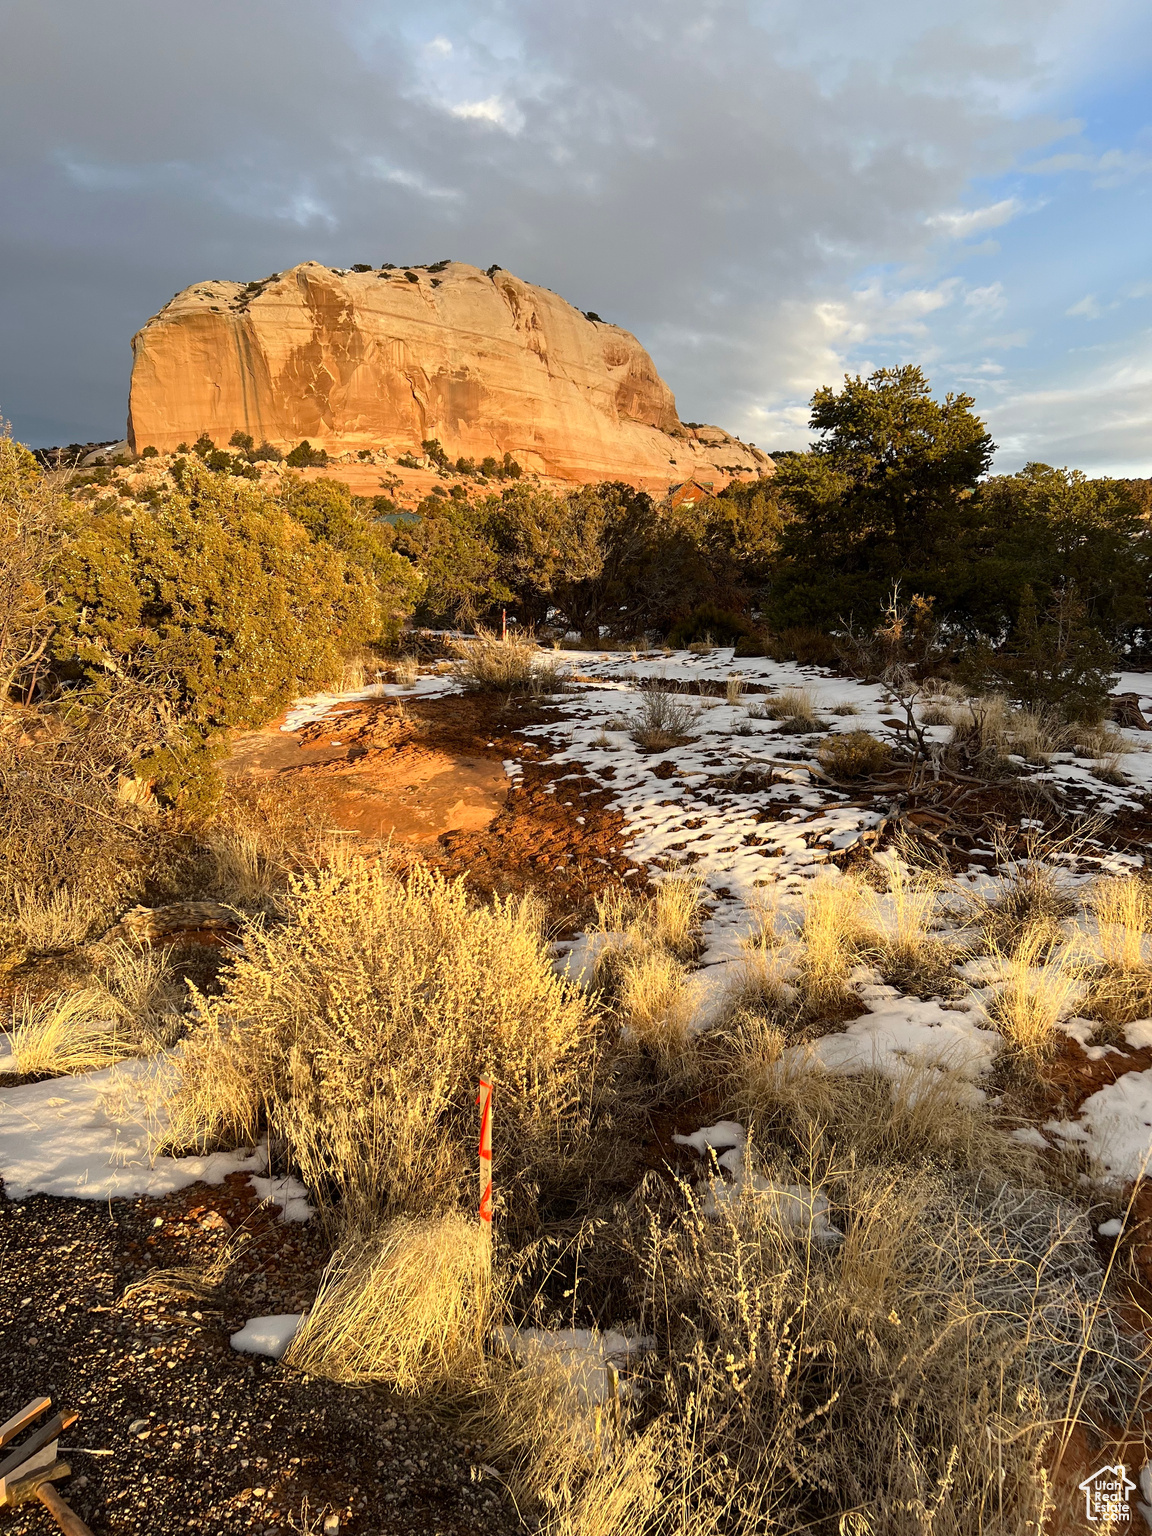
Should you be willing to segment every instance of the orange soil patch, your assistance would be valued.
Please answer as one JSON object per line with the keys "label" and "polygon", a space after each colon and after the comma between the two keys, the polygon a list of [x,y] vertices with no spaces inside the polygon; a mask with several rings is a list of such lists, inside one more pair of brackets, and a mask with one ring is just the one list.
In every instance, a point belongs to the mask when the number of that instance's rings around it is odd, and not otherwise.
{"label": "orange soil patch", "polygon": [[[335,826],[371,839],[389,838],[451,874],[465,874],[477,891],[518,895],[533,889],[545,899],[561,932],[589,913],[596,892],[625,878],[639,890],[647,879],[628,856],[624,816],[607,808],[614,795],[573,764],[548,765],[549,742],[520,734],[525,726],[548,723],[551,712],[531,701],[476,693],[433,698],[350,700],[321,721],[288,734],[274,725],[237,737],[225,771],[231,778],[286,778],[307,783],[309,793]],[[515,760],[521,771],[510,780],[503,763]]]}

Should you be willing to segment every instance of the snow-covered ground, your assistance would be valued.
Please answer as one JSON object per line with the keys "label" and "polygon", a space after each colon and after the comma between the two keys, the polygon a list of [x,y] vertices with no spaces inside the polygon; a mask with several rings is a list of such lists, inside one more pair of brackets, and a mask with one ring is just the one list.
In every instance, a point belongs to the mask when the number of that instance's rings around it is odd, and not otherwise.
{"label": "snow-covered ground", "polygon": [[[704,948],[691,990],[699,1024],[715,1017],[745,956],[743,941],[760,925],[766,892],[781,923],[795,922],[808,881],[838,877],[830,859],[880,820],[881,812],[809,771],[819,737],[862,729],[896,742],[900,715],[881,687],[766,658],[736,658],[730,648],[703,653],[560,652],[557,658],[572,676],[569,690],[553,698],[553,720],[525,734],[560,743],[550,754],[554,791],[562,793],[567,771],[589,774],[625,819],[623,839],[638,877],[689,873],[705,887]],[[265,1156],[259,1149],[177,1159],[152,1154],[157,1076],[171,1069],[165,1057],[89,1075],[0,1090],[0,1173],[11,1197],[38,1191],[95,1198],[168,1193],[195,1181],[218,1182],[235,1170],[251,1173],[260,1196],[275,1198],[289,1220],[307,1215],[306,1191],[266,1177]],[[877,1070],[897,1083],[912,1069],[942,1072],[976,1095],[1000,1042],[984,1015],[980,990],[955,1003],[906,997],[873,976],[859,976],[860,1016],[806,1049],[809,1060],[837,1074]],[[1152,1073],[1140,1073],[1094,1095],[1074,1124],[1046,1130],[1087,1144],[1107,1177],[1132,1177],[1152,1136]],[[687,744],[654,754],[641,753],[628,733],[642,700],[641,683],[723,685],[735,673],[750,691],[734,702],[699,692],[678,695],[694,711]],[[1044,775],[1085,791],[1094,810],[1108,814],[1137,803],[1152,786],[1152,756],[1142,732],[1126,731],[1118,766],[1127,783],[1106,784],[1082,760],[1058,753]],[[382,697],[434,697],[458,690],[456,678],[440,667],[406,688],[388,683],[296,701],[282,727],[290,732],[356,701]],[[823,724],[810,738],[787,735],[755,709],[765,690],[806,689]],[[559,957],[574,978],[590,973],[600,936],[582,935]],[[1116,690],[1134,693],[1152,713],[1152,674],[1125,673]],[[742,769],[759,772],[763,787],[742,794],[724,782]],[[987,891],[994,879],[975,863],[958,883]],[[950,727],[927,727],[928,739],[944,743]],[[520,765],[509,759],[505,770],[515,778]]]}

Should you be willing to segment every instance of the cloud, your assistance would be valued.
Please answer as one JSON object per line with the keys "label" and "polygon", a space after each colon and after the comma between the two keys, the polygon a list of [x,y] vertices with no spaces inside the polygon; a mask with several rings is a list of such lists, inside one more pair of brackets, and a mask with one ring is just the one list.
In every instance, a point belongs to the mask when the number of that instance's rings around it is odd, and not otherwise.
{"label": "cloud", "polygon": [[1058,175],[1070,172],[1084,172],[1089,174],[1093,186],[1097,188],[1113,188],[1120,187],[1152,172],[1152,152],[1141,147],[1128,150],[1111,149],[1098,155],[1080,152],[1070,152],[1053,155],[1031,163],[1026,168],[1029,173],[1036,175]]}
{"label": "cloud", "polygon": [[1022,211],[1023,205],[1016,197],[1009,197],[979,209],[947,211],[933,214],[926,221],[928,227],[952,239],[967,239],[974,235],[1002,226]]}
{"label": "cloud", "polygon": [[501,97],[493,95],[481,101],[463,102],[453,105],[449,109],[452,115],[458,118],[475,120],[487,122],[513,132],[518,132],[524,123],[524,115],[515,104],[504,101]]}
{"label": "cloud", "polygon": [[1093,320],[1100,318],[1103,312],[1095,294],[1090,294],[1085,296],[1065,310],[1065,315]]}
{"label": "cloud", "polygon": [[964,306],[977,312],[992,315],[1002,312],[1006,306],[1007,302],[1003,284],[997,280],[987,285],[970,289],[964,295]]}
{"label": "cloud", "polygon": [[1075,379],[1064,379],[1049,387],[1017,391],[998,403],[991,425],[1004,457],[1017,463],[1027,458],[1081,468],[1090,473],[1147,476],[1152,472],[1152,458],[1148,446],[1152,439],[1152,333],[1144,333],[1131,345]]}
{"label": "cloud", "polygon": [[[205,277],[254,278],[310,258],[337,265],[441,259],[500,264],[636,331],[673,387],[684,414],[764,436],[764,422],[802,435],[812,388],[880,362],[960,357],[950,337],[962,328],[978,354],[1028,346],[1042,319],[1021,314],[975,237],[995,228],[1014,238],[1031,203],[1003,178],[1067,134],[1067,110],[1048,98],[1086,36],[1099,37],[1116,0],[973,0],[960,18],[945,0],[898,0],[871,12],[833,0],[568,0],[428,0],[422,8],[373,0],[200,0],[192,27],[180,9],[144,0],[8,0],[0,65],[0,251],[9,301],[0,313],[0,406],[33,442],[108,437],[122,430],[132,332],[184,285]],[[1069,15],[1094,18],[1066,45],[1055,22]],[[1001,337],[985,338],[985,322],[1003,312]]]}

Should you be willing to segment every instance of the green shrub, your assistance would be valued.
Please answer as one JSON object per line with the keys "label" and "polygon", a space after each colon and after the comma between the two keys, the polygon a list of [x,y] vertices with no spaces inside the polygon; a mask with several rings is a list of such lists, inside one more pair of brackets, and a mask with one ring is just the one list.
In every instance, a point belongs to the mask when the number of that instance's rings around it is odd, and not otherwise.
{"label": "green shrub", "polygon": [[229,445],[249,454],[254,452],[254,441],[252,436],[240,430],[235,430],[229,440]]}
{"label": "green shrub", "polygon": [[206,432],[202,432],[192,446],[191,451],[204,459],[215,447],[214,441],[210,438]]}
{"label": "green shrub", "polygon": [[421,446],[423,453],[439,468],[445,470],[450,469],[450,461],[438,438],[422,440]]}
{"label": "green shrub", "polygon": [[181,487],[144,506],[104,501],[91,508],[72,507],[59,566],[53,664],[60,678],[86,679],[96,687],[116,676],[162,679],[182,732],[149,767],[147,751],[141,760],[141,773],[161,777],[172,795],[182,780],[201,780],[210,767],[205,742],[218,727],[259,725],[301,691],[323,685],[338,672],[343,655],[381,630],[385,618],[370,567],[310,532],[271,497],[245,482],[189,465]]}
{"label": "green shrub", "polygon": [[148,445],[141,451],[141,458],[153,458],[158,457],[158,450],[152,445]]}
{"label": "green shrub", "polygon": [[252,459],[254,463],[263,462],[271,462],[276,463],[282,461],[283,456],[279,449],[265,440],[252,452]]}
{"label": "green shrub", "polygon": [[685,618],[679,621],[669,632],[667,637],[669,645],[679,648],[707,638],[718,644],[736,644],[753,636],[754,632],[752,625],[739,614],[721,609],[712,604],[706,603],[698,606]]}
{"label": "green shrub", "polygon": [[294,468],[317,467],[325,467],[328,462],[328,456],[325,449],[314,449],[308,440],[303,440],[289,452],[284,461],[290,467]]}

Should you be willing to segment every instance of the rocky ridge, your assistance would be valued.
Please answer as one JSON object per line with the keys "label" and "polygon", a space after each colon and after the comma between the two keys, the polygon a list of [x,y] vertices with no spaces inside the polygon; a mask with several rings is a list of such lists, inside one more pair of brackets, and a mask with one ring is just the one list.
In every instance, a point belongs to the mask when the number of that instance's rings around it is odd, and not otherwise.
{"label": "rocky ridge", "polygon": [[335,269],[308,262],[255,283],[204,281],[178,294],[134,336],[128,442],[137,453],[150,444],[165,453],[205,431],[220,445],[237,429],[286,450],[304,439],[334,454],[365,449],[420,456],[423,440],[437,438],[451,459],[511,456],[529,472],[579,482],[617,477],[651,488],[695,478],[716,483],[772,473],[772,459],[719,428],[682,424],[671,392],[636,337],[497,267],[486,272],[456,261],[425,268]]}

